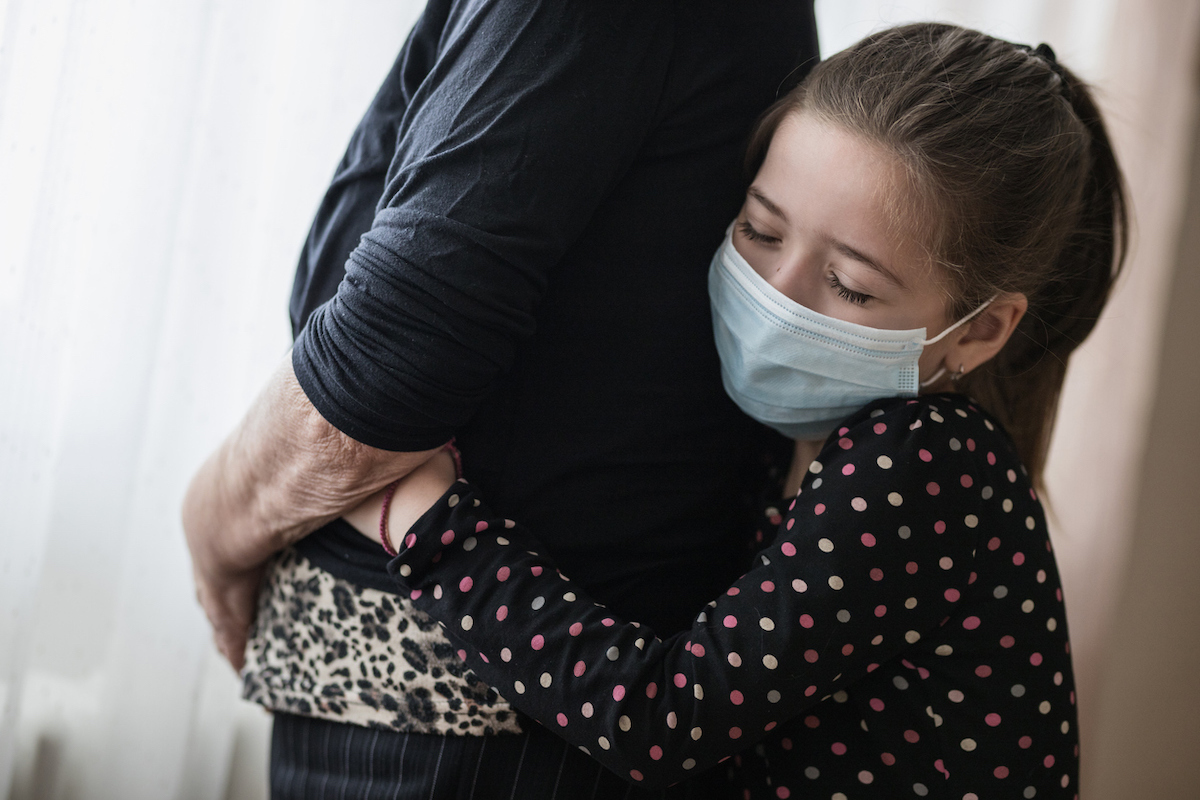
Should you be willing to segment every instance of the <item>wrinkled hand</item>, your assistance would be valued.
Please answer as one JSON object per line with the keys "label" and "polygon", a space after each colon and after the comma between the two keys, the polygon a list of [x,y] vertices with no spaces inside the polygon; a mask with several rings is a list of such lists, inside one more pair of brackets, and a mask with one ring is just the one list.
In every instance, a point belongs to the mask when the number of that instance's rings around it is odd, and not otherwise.
{"label": "wrinkled hand", "polygon": [[258,595],[264,572],[264,564],[248,570],[240,570],[214,565],[200,566],[200,561],[193,550],[194,576],[197,598],[212,626],[214,642],[220,652],[237,672],[244,666],[244,653],[250,628],[255,618]]}

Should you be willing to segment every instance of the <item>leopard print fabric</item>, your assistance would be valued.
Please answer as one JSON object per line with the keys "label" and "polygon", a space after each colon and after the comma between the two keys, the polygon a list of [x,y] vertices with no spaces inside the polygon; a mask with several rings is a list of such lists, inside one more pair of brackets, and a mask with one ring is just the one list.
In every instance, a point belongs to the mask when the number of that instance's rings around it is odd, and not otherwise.
{"label": "leopard print fabric", "polygon": [[372,727],[383,727],[405,732],[447,735],[484,735],[522,732],[517,716],[506,701],[465,667],[435,621],[415,608],[407,598],[345,582],[314,566],[290,547],[271,561],[259,600],[257,616],[246,651],[246,665],[243,670],[243,696],[272,710]]}

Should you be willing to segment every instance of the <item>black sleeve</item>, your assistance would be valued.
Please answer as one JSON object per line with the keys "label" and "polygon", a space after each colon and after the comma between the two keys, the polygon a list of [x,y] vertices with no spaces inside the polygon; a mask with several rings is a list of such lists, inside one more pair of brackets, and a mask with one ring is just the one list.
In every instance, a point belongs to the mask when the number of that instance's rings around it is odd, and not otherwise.
{"label": "black sleeve", "polygon": [[401,553],[388,567],[420,609],[442,621],[470,667],[514,704],[621,775],[653,787],[669,784],[753,744],[777,726],[916,646],[949,618],[972,580],[982,500],[976,486],[994,447],[1008,446],[978,411],[942,415],[928,404],[889,399],[861,411],[827,442],[781,522],[774,541],[756,556],[753,568],[699,614],[689,630],[663,641],[638,623],[619,620],[559,573],[522,528],[491,513],[468,484],[457,484],[404,538]]}
{"label": "black sleeve", "polygon": [[497,375],[511,364],[516,343],[533,332],[533,309],[545,290],[550,271],[579,235],[600,201],[626,170],[653,123],[672,49],[672,4],[635,2],[493,2],[455,3],[443,28],[436,61],[406,107],[383,193],[371,227],[351,254],[336,296],[312,314],[293,351],[293,365],[302,388],[323,416],[346,434],[366,444],[390,450],[423,450],[446,441],[471,415]]}

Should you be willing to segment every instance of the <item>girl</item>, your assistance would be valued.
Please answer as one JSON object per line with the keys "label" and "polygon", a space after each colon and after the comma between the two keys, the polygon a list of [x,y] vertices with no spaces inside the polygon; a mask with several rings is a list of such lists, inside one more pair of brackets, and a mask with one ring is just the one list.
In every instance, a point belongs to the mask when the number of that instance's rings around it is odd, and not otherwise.
{"label": "girl", "polygon": [[726,390],[746,413],[797,440],[784,503],[766,510],[770,535],[745,575],[697,615],[690,631],[664,640],[635,622],[619,621],[557,571],[528,532],[493,512],[442,456],[400,483],[396,497],[356,511],[351,521],[390,548],[389,532],[407,529],[389,569],[421,609],[442,622],[471,669],[517,706],[633,783],[662,787],[737,753],[737,776],[747,797],[1071,797],[1077,793],[1078,738],[1063,601],[1037,490],[1068,356],[1093,327],[1123,258],[1124,204],[1120,175],[1103,124],[1086,88],[1044,45],[1034,50],[947,25],[920,24],[884,31],[829,59],[767,113],[752,138],[750,161],[758,169],[739,215],[710,266],[709,286]]}

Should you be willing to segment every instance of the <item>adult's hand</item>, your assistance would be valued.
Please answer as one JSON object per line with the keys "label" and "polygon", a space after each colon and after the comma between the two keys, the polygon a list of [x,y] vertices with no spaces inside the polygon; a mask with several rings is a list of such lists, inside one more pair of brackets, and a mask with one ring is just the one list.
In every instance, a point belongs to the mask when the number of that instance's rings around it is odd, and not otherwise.
{"label": "adult's hand", "polygon": [[295,378],[289,353],[238,426],[202,466],[189,487],[183,503],[183,525],[192,560],[198,598],[212,626],[217,648],[237,671],[242,667],[248,630],[252,622],[265,562],[276,552],[352,508],[384,486],[422,464],[439,449],[409,453],[380,450],[352,440],[325,421],[308,400]]}

